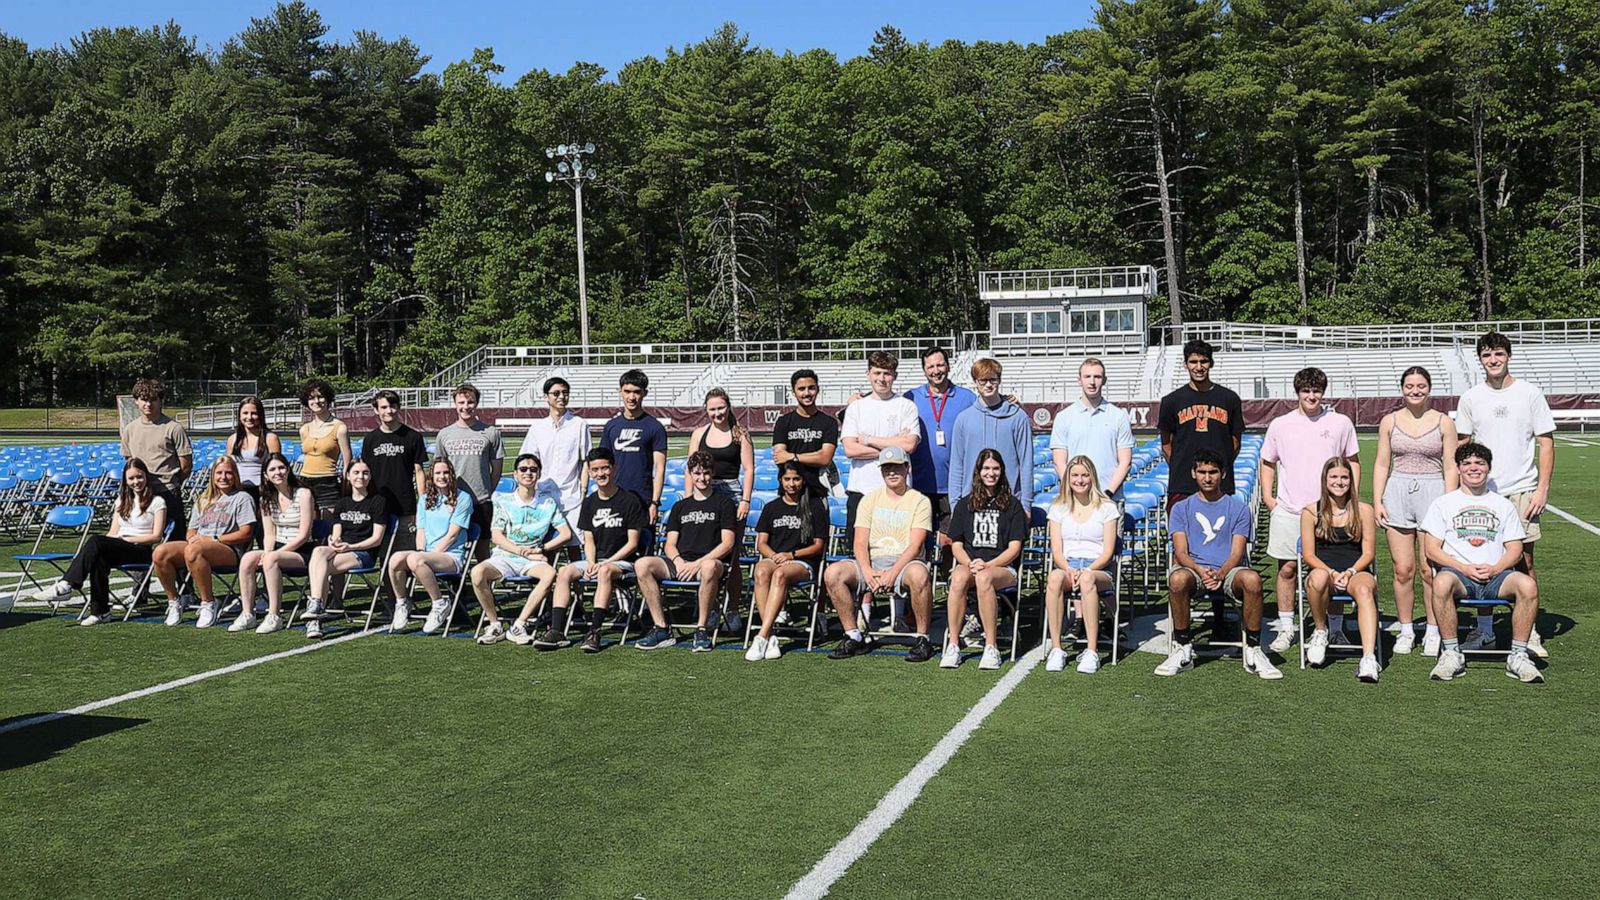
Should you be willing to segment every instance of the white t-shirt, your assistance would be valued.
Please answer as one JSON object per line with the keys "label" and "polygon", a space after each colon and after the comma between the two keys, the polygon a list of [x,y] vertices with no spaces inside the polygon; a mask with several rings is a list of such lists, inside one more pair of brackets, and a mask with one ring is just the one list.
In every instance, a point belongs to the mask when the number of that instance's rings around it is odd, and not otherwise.
{"label": "white t-shirt", "polygon": [[134,499],[134,506],[128,519],[124,519],[114,511],[113,515],[114,523],[118,523],[118,535],[124,538],[150,535],[154,533],[154,512],[165,510],[165,499],[158,494],[153,496],[148,509],[140,509],[137,504],[137,498]]}
{"label": "white t-shirt", "polygon": [[1462,435],[1470,435],[1473,441],[1487,446],[1493,455],[1489,488],[1502,495],[1513,495],[1538,488],[1538,472],[1535,454],[1535,437],[1555,432],[1555,423],[1543,394],[1532,383],[1518,379],[1498,391],[1483,383],[1473,386],[1460,398],[1456,418],[1457,431]]}
{"label": "white t-shirt", "polygon": [[1061,542],[1061,555],[1068,559],[1098,559],[1104,549],[1104,524],[1116,520],[1121,516],[1115,503],[1103,503],[1092,514],[1087,522],[1074,521],[1067,504],[1052,503],[1048,509],[1048,520],[1057,523]]}
{"label": "white t-shirt", "polygon": [[1513,504],[1498,493],[1472,495],[1462,488],[1441,496],[1430,505],[1422,520],[1422,530],[1440,540],[1446,553],[1467,564],[1494,564],[1503,556],[1506,542],[1524,539],[1526,534],[1521,518]]}
{"label": "white t-shirt", "polygon": [[[840,438],[894,437],[903,434],[919,434],[920,419],[914,402],[898,394],[886,401],[870,395],[847,406]],[[877,460],[873,459],[851,459],[847,487],[850,492],[868,493],[883,486]]]}
{"label": "white t-shirt", "polygon": [[571,517],[581,508],[586,486],[582,478],[584,461],[591,448],[591,440],[587,424],[573,413],[567,412],[559,421],[559,425],[548,416],[537,419],[531,424],[519,450],[519,454],[533,453],[539,456],[542,468],[538,494],[558,497],[560,506]]}

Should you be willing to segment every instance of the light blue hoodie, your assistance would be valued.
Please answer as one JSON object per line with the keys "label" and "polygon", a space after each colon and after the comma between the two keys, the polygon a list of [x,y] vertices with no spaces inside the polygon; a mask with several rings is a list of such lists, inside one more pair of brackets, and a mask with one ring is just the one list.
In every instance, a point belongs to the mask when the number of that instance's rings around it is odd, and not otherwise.
{"label": "light blue hoodie", "polygon": [[994,448],[1002,458],[1013,492],[1027,510],[1032,507],[1033,475],[1032,427],[1027,412],[1007,398],[991,409],[980,399],[956,418],[950,451],[949,496],[952,509],[959,498],[970,493],[974,467],[979,453],[985,449]]}

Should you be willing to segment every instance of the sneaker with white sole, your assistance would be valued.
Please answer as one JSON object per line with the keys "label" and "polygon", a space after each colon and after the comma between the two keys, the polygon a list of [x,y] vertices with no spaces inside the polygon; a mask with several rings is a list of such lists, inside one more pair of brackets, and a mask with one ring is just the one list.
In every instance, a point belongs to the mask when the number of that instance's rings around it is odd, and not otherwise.
{"label": "sneaker with white sole", "polygon": [[301,613],[299,617],[302,622],[307,622],[322,619],[326,613],[326,606],[323,600],[312,598],[308,600],[307,605]]}
{"label": "sneaker with white sole", "polygon": [[227,631],[231,633],[237,633],[254,630],[258,624],[257,618],[251,613],[247,611],[242,613],[228,626]]}
{"label": "sneaker with white sole", "polygon": [[981,670],[997,670],[1001,668],[1002,662],[1001,656],[996,645],[987,645],[983,649],[978,668]]}
{"label": "sneaker with white sole", "polygon": [[1461,642],[1460,646],[1463,653],[1469,651],[1494,649],[1497,642],[1495,634],[1491,631],[1480,629],[1476,629]]}
{"label": "sneaker with white sole", "polygon": [[1244,651],[1243,664],[1245,670],[1265,680],[1280,680],[1284,674],[1271,662],[1263,648],[1247,646]]}
{"label": "sneaker with white sole", "polygon": [[1528,651],[1532,656],[1536,656],[1542,659],[1548,659],[1549,653],[1545,646],[1539,633],[1535,629],[1530,632],[1530,634],[1527,644]]}
{"label": "sneaker with white sole", "polygon": [[1525,683],[1541,683],[1545,680],[1543,674],[1532,661],[1528,653],[1523,651],[1517,651],[1509,655],[1506,662],[1506,675]]}
{"label": "sneaker with white sole", "polygon": [[1047,672],[1060,672],[1064,670],[1067,657],[1066,652],[1060,648],[1052,648],[1047,656],[1045,668]]}
{"label": "sneaker with white sole", "polygon": [[765,660],[775,660],[781,658],[782,652],[779,638],[775,635],[768,639],[764,657]]}
{"label": "sneaker with white sole", "polygon": [[1283,628],[1274,626],[1275,636],[1268,649],[1279,654],[1284,654],[1293,646],[1296,637],[1294,627]]}
{"label": "sneaker with white sole", "polygon": [[313,640],[321,639],[323,636],[323,630],[321,620],[311,620],[305,624],[305,638]]}
{"label": "sneaker with white sole", "polygon": [[1442,640],[1438,632],[1432,633],[1425,633],[1422,642],[1421,656],[1425,657],[1432,658],[1439,656],[1442,644]]}
{"label": "sneaker with white sole", "polygon": [[642,651],[649,651],[669,648],[676,645],[677,641],[674,633],[668,628],[657,626],[634,644],[635,648]]}
{"label": "sneaker with white sole", "polygon": [[1357,677],[1359,681],[1366,683],[1378,683],[1380,675],[1380,668],[1375,656],[1369,655],[1364,655],[1358,664]]}
{"label": "sneaker with white sole", "polygon": [[759,661],[764,660],[766,652],[767,638],[757,635],[752,641],[745,654],[746,661]]}
{"label": "sneaker with white sole", "polygon": [[269,612],[261,621],[255,630],[257,634],[269,634],[283,629],[288,625],[280,614]]}
{"label": "sneaker with white sole", "polygon": [[940,664],[940,668],[949,669],[953,669],[958,668],[962,661],[961,652],[961,648],[955,643],[951,642],[946,644],[941,654]]}
{"label": "sneaker with white sole", "polygon": [[423,634],[431,635],[437,633],[442,629],[450,611],[451,602],[442,598],[433,602],[422,629]]}
{"label": "sneaker with white sole", "polygon": [[1098,672],[1101,666],[1101,658],[1097,651],[1093,650],[1084,650],[1080,656],[1076,671],[1081,674],[1094,674]]}
{"label": "sneaker with white sole", "polygon": [[78,622],[79,627],[88,627],[100,624],[104,622],[105,618],[99,615],[93,614],[89,614]]}
{"label": "sneaker with white sole", "polygon": [[411,612],[409,601],[405,600],[396,600],[394,604],[393,615],[390,628],[391,632],[397,633],[403,630],[409,621]]}
{"label": "sneaker with white sole", "polygon": [[774,620],[776,625],[781,626],[786,625],[790,623],[790,618],[787,608],[779,610]]}
{"label": "sneaker with white sole", "polygon": [[26,596],[29,600],[40,603],[50,603],[58,600],[71,592],[72,586],[64,580],[59,580],[50,585],[44,587]]}
{"label": "sneaker with white sole", "polygon": [[1156,667],[1154,674],[1160,676],[1173,676],[1193,668],[1193,644],[1179,644],[1172,646],[1165,661]]}
{"label": "sneaker with white sole", "polygon": [[181,600],[169,600],[167,604],[167,612],[164,620],[164,624],[170,627],[180,624],[184,610],[184,606]]}
{"label": "sneaker with white sole", "polygon": [[1413,652],[1416,638],[1415,631],[1408,625],[1398,632],[1393,647],[1393,653],[1399,655],[1408,655]]}
{"label": "sneaker with white sole", "polygon": [[500,621],[493,621],[488,624],[475,641],[480,645],[491,645],[506,639],[506,628]]}
{"label": "sneaker with white sole", "polygon": [[1432,680],[1449,681],[1461,676],[1466,672],[1464,656],[1459,650],[1440,651],[1438,662],[1429,673]]}
{"label": "sneaker with white sole", "polygon": [[197,628],[208,628],[215,624],[218,618],[218,611],[216,601],[210,602],[201,602],[199,605],[198,619],[196,625]]}
{"label": "sneaker with white sole", "polygon": [[507,640],[514,644],[521,646],[525,646],[533,641],[533,635],[529,633],[524,624],[520,622],[516,622],[507,630],[505,636]]}
{"label": "sneaker with white sole", "polygon": [[1319,667],[1325,663],[1327,651],[1330,641],[1330,632],[1323,629],[1315,629],[1305,645],[1307,662],[1310,666]]}

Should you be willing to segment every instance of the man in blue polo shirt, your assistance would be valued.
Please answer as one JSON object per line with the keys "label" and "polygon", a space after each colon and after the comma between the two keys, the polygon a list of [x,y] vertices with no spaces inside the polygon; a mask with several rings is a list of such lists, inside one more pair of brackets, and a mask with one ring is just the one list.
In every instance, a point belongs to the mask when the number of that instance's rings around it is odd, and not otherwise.
{"label": "man in blue polo shirt", "polygon": [[949,479],[950,453],[956,421],[960,414],[976,402],[976,395],[970,390],[953,384],[949,377],[950,364],[946,351],[937,347],[928,347],[921,355],[926,384],[907,391],[904,396],[916,405],[920,421],[920,440],[911,453],[912,487],[929,498],[932,507],[934,532],[938,532],[942,523],[950,514]]}
{"label": "man in blue polo shirt", "polygon": [[1078,378],[1082,392],[1080,399],[1059,411],[1053,425],[1050,441],[1054,467],[1059,478],[1064,481],[1068,460],[1079,455],[1087,456],[1095,465],[1103,492],[1113,494],[1119,490],[1130,470],[1134,443],[1130,420],[1126,412],[1104,399],[1103,393],[1106,377],[1104,363],[1091,356],[1080,364]]}

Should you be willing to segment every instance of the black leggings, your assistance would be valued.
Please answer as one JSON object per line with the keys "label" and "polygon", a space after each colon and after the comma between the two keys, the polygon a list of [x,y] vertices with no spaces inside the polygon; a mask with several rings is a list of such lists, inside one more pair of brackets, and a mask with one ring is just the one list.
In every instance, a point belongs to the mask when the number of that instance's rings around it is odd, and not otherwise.
{"label": "black leggings", "polygon": [[86,581],[90,584],[89,601],[91,613],[102,617],[108,612],[110,604],[109,573],[114,566],[137,563],[150,564],[152,557],[153,546],[134,544],[115,537],[98,535],[90,537],[67,569],[64,580],[79,589]]}

